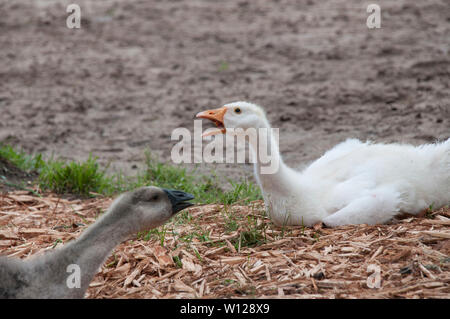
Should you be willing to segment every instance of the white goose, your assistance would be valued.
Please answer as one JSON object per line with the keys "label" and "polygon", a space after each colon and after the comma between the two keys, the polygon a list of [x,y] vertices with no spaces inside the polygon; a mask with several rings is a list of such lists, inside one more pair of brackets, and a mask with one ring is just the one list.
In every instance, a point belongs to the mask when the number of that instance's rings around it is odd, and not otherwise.
{"label": "white goose", "polygon": [[[450,204],[450,139],[441,143],[417,146],[394,144],[377,144],[351,139],[337,145],[300,172],[292,169],[284,164],[279,153],[278,144],[263,110],[259,106],[245,102],[234,102],[217,109],[197,113],[196,117],[212,120],[218,128],[203,135],[228,134],[240,136],[246,135],[255,161],[255,176],[262,191],[266,207],[272,221],[278,225],[300,225],[311,226],[320,221],[331,227],[348,224],[376,224],[386,222],[401,212],[417,215],[432,204],[435,209]],[[272,161],[263,160],[262,155],[267,151],[260,146],[267,146]],[[273,173],[269,171],[274,162],[277,168]],[[268,138],[263,138],[266,131]],[[264,169],[270,173],[265,174]]]}

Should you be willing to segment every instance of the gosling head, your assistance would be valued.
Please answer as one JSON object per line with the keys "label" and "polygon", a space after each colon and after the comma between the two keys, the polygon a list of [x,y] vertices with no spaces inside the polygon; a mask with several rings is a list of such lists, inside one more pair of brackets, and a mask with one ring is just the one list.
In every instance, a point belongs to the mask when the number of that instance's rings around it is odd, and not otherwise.
{"label": "gosling head", "polygon": [[111,206],[109,215],[112,215],[114,219],[126,219],[126,224],[131,226],[133,231],[141,231],[158,227],[166,222],[178,212],[194,204],[187,201],[194,199],[194,195],[180,191],[149,186],[139,188],[135,190],[124,194],[117,198]]}
{"label": "gosling head", "polygon": [[[227,104],[220,108],[208,110],[201,112],[196,115],[197,118],[204,118],[210,120],[215,123],[217,129],[208,131],[203,134],[202,137],[219,134],[229,134],[236,135],[243,130],[246,130],[252,128],[258,129],[259,128],[270,128],[266,118],[264,110],[260,107],[251,103],[239,101]],[[243,129],[241,130],[235,130],[237,129]]]}

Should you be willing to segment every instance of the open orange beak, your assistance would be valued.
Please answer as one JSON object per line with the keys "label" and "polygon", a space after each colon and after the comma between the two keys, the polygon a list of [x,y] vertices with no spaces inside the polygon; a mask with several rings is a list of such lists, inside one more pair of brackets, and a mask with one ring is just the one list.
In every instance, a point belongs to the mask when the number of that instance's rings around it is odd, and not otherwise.
{"label": "open orange beak", "polygon": [[226,129],[223,122],[223,119],[227,109],[226,107],[216,109],[208,110],[201,112],[196,115],[196,118],[202,118],[210,120],[214,122],[218,129],[207,132],[202,134],[202,137],[219,134],[224,134],[226,133]]}

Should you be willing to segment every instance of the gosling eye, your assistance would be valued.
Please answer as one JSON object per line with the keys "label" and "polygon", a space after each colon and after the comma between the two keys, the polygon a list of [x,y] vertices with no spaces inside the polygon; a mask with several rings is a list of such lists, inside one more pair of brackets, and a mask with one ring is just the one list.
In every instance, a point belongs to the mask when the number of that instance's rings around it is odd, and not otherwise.
{"label": "gosling eye", "polygon": [[151,195],[150,201],[157,201],[159,198],[160,197],[156,194],[152,196]]}
{"label": "gosling eye", "polygon": [[234,109],[234,112],[238,114],[240,114],[242,112],[240,108],[238,107]]}

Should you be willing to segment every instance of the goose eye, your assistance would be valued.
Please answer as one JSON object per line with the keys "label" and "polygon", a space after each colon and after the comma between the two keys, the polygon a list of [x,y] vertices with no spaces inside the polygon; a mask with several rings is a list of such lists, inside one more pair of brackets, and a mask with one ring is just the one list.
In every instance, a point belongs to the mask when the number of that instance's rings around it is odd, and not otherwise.
{"label": "goose eye", "polygon": [[240,114],[241,113],[241,109],[240,108],[236,108],[234,109],[235,113]]}

